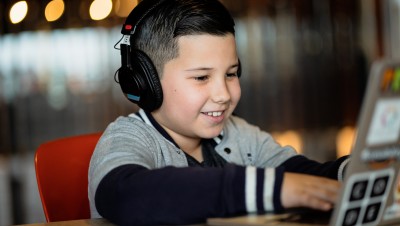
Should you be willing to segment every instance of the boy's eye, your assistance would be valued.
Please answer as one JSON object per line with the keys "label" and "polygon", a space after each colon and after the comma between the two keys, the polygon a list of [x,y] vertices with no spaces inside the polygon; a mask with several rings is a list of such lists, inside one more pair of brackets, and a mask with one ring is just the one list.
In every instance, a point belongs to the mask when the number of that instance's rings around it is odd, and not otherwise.
{"label": "boy's eye", "polygon": [[194,78],[195,80],[200,81],[204,81],[208,79],[208,76],[198,76]]}
{"label": "boy's eye", "polygon": [[236,77],[237,75],[236,71],[235,73],[229,73],[228,72],[227,77]]}

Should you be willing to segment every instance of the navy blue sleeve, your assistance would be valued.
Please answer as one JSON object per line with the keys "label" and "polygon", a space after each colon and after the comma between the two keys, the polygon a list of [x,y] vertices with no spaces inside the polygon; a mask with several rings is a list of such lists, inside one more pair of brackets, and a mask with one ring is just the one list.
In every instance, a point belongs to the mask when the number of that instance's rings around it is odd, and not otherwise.
{"label": "navy blue sleeve", "polygon": [[334,161],[329,161],[324,163],[320,163],[316,161],[307,158],[301,155],[297,155],[287,160],[280,165],[285,168],[285,172],[291,172],[309,174],[311,175],[327,177],[333,179],[338,179],[338,171],[340,166],[349,156],[344,156]]}
{"label": "navy blue sleeve", "polygon": [[185,224],[204,223],[208,217],[219,217],[236,215],[246,213],[244,187],[245,167],[228,164],[223,168],[212,168],[190,167],[179,168],[170,166],[163,168],[150,170],[142,166],[130,164],[118,167],[107,174],[100,183],[96,191],[95,202],[98,212],[105,218],[119,225],[148,225]]}

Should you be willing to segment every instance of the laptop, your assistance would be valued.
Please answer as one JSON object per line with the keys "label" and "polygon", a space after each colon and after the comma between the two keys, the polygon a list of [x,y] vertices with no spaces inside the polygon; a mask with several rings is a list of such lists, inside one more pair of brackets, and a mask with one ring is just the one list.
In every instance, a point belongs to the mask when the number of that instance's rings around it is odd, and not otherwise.
{"label": "laptop", "polygon": [[356,136],[352,147],[351,160],[346,168],[344,181],[336,205],[330,213],[301,208],[289,211],[283,214],[250,215],[227,218],[214,218],[208,219],[208,225],[255,225],[301,225],[364,226],[400,224],[400,188],[399,181],[400,159],[400,61],[384,59],[373,63],[369,75],[365,96],[358,120]]}

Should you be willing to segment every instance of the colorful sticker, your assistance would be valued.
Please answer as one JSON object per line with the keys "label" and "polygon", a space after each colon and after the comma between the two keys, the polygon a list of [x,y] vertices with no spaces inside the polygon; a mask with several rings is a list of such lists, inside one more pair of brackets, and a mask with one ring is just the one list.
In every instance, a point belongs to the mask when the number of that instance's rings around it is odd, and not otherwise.
{"label": "colorful sticker", "polygon": [[344,186],[344,192],[337,219],[335,226],[363,226],[367,225],[369,226],[376,225],[379,223],[388,199],[390,189],[392,185],[395,173],[393,167],[380,170],[375,170],[352,174],[347,180]]}
{"label": "colorful sticker", "polygon": [[399,137],[400,125],[400,99],[383,99],[379,100],[375,108],[372,119],[372,122],[368,132],[367,140],[366,141],[367,145],[375,145],[396,142]]}
{"label": "colorful sticker", "polygon": [[392,84],[392,90],[396,92],[399,92],[400,90],[400,70],[398,67],[395,71],[395,72]]}
{"label": "colorful sticker", "polygon": [[382,77],[382,79],[380,89],[381,87],[381,91],[385,92],[389,91],[390,92],[399,92],[400,90],[400,68],[389,68],[384,71],[383,79]]}
{"label": "colorful sticker", "polygon": [[384,75],[382,79],[381,85],[381,89],[382,91],[386,91],[389,90],[393,80],[394,74],[394,70],[390,68],[385,70]]}

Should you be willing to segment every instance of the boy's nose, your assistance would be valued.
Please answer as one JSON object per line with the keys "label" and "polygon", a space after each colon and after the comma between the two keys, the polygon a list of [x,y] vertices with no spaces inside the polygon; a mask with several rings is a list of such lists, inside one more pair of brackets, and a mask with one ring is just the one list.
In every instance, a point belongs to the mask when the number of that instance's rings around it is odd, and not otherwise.
{"label": "boy's nose", "polygon": [[225,103],[229,101],[230,99],[230,95],[229,91],[228,86],[225,80],[224,81],[220,81],[216,83],[213,87],[212,96],[212,100],[217,103]]}

